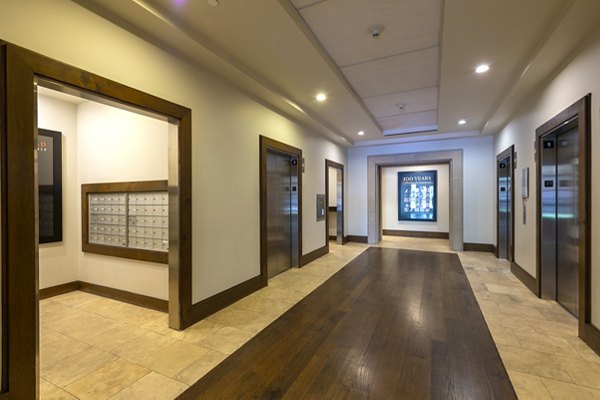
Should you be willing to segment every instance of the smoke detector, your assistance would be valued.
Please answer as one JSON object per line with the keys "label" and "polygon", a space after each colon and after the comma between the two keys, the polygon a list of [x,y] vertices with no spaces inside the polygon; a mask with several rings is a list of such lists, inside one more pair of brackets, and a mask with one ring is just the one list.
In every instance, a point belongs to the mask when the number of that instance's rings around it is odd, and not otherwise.
{"label": "smoke detector", "polygon": [[379,38],[382,33],[384,30],[384,26],[380,24],[376,24],[374,25],[373,25],[368,28],[368,32],[370,33],[373,38]]}
{"label": "smoke detector", "polygon": [[218,0],[208,0],[208,4],[211,6],[213,6],[213,7],[218,5],[219,4]]}

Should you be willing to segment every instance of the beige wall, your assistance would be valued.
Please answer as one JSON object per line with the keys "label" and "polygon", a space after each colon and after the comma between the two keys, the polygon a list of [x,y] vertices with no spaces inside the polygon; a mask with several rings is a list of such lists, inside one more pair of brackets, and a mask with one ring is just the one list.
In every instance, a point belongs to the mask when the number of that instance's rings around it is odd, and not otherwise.
{"label": "beige wall", "polygon": [[[386,167],[381,169],[381,197],[382,229],[433,232],[449,232],[449,169],[448,165],[426,165],[424,166]],[[433,222],[419,221],[398,221],[398,172],[411,171],[426,171],[432,170],[437,171],[437,205],[437,221]]]}
{"label": "beige wall", "polygon": [[600,163],[594,162],[600,158],[600,143],[597,139],[600,135],[599,115],[600,77],[597,70],[600,63],[600,28],[582,47],[572,60],[567,60],[564,68],[559,72],[538,92],[532,95],[529,101],[522,105],[521,110],[495,138],[494,149],[497,154],[514,144],[517,155],[517,166],[516,183],[520,183],[522,167],[530,167],[530,178],[529,197],[525,202],[528,217],[525,225],[522,221],[523,209],[520,184],[515,185],[515,261],[534,277],[536,274],[536,194],[535,189],[537,184],[536,180],[533,144],[535,140],[535,129],[587,94],[592,93],[591,119],[592,133],[592,185],[591,189],[592,197],[592,321],[596,327],[600,327],[600,220],[594,213],[598,210],[594,205],[600,204]]}
{"label": "beige wall", "polygon": [[325,221],[316,222],[315,195],[324,192],[325,178],[325,157],[346,165],[345,149],[268,109],[242,94],[214,75],[178,59],[67,0],[24,0],[3,2],[0,17],[0,38],[192,109],[192,119],[193,261],[192,270],[193,301],[197,302],[238,284],[259,274],[259,165],[258,142],[261,134],[304,150],[306,172],[303,176],[303,254],[325,245]]}

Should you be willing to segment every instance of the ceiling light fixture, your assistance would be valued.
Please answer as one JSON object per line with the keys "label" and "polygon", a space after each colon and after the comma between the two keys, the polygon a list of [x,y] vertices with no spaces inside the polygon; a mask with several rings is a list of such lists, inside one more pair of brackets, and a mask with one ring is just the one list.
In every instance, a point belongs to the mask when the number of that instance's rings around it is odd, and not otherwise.
{"label": "ceiling light fixture", "polygon": [[362,130],[360,130],[356,133],[360,136],[364,136],[365,132]]}
{"label": "ceiling light fixture", "polygon": [[316,100],[320,102],[324,102],[327,98],[326,94],[322,93],[318,93],[315,98]]}
{"label": "ceiling light fixture", "polygon": [[370,33],[373,38],[379,38],[384,30],[384,26],[380,24],[377,24],[373,25],[368,28],[368,32]]}
{"label": "ceiling light fixture", "polygon": [[460,119],[458,122],[459,125],[465,125],[467,123],[466,119]]}
{"label": "ceiling light fixture", "polygon": [[476,73],[481,74],[486,72],[489,71],[490,67],[488,64],[480,64],[482,65],[478,65],[475,70]]}

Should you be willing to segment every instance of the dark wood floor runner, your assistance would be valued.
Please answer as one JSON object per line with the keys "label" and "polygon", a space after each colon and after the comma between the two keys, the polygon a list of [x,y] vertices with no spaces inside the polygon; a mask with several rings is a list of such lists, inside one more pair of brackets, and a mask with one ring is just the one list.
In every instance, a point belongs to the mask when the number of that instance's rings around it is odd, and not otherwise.
{"label": "dark wood floor runner", "polygon": [[378,248],[371,247],[182,394],[178,399],[411,399],[517,399],[457,255],[453,254]]}

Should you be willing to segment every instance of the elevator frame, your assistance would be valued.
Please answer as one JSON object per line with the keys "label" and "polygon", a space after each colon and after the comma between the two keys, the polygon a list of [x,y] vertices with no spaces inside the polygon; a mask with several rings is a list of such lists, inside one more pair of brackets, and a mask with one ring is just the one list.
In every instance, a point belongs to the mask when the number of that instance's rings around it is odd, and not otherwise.
{"label": "elevator frame", "polygon": [[509,226],[510,233],[509,234],[509,241],[508,261],[514,262],[514,225],[515,201],[514,197],[515,177],[514,170],[515,172],[515,158],[514,145],[512,145],[497,155],[496,160],[496,218],[496,232],[497,230],[496,241],[495,256],[499,259],[500,229],[500,212],[498,182],[499,184],[498,165],[503,159],[510,158],[510,169],[509,173],[511,185],[510,192],[510,212],[511,216]]}
{"label": "elevator frame", "polygon": [[299,267],[303,265],[302,258],[302,167],[303,160],[302,155],[302,150],[262,135],[259,138],[260,163],[259,167],[260,205],[260,279],[263,286],[266,286],[268,282],[267,259],[267,231],[268,233],[267,221],[267,152],[272,151],[295,157],[298,162],[297,166],[298,170],[297,178],[298,204],[297,243],[291,246],[298,253],[292,256],[292,260],[297,257]]}
{"label": "elevator frame", "polygon": [[327,248],[327,253],[329,250],[329,208],[328,204],[329,198],[329,168],[337,169],[339,174],[341,175],[341,205],[338,205],[337,210],[337,222],[338,230],[341,230],[341,243],[337,243],[342,245],[348,243],[348,237],[344,235],[345,204],[344,197],[344,165],[327,159],[325,161],[325,187],[326,209],[327,218],[325,219],[326,223],[325,232],[325,244]]}
{"label": "elevator frame", "polygon": [[[536,129],[536,140],[535,144],[536,152],[536,226],[537,237],[536,252],[536,276],[537,296],[540,297],[542,293],[542,270],[541,266],[542,252],[541,228],[542,192],[541,188],[542,170],[542,156],[544,136],[576,117],[578,117],[578,130],[579,144],[578,148],[579,172],[578,190],[579,194],[578,204],[579,220],[579,257],[578,280],[579,287],[578,300],[578,319],[579,337],[594,348],[598,348],[600,344],[600,331],[591,324],[591,122],[590,118],[591,104],[591,95],[590,93]],[[596,342],[596,347],[590,344]]]}

